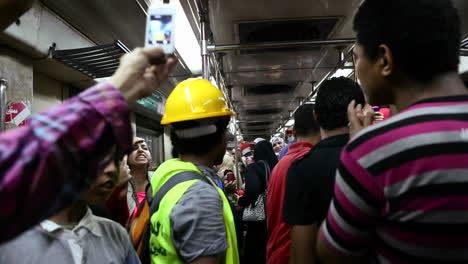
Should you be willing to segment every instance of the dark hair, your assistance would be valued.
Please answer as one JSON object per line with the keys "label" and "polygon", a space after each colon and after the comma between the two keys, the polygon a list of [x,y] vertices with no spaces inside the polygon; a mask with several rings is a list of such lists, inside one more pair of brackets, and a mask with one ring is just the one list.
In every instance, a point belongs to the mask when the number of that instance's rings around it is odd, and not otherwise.
{"label": "dark hair", "polygon": [[254,159],[256,162],[260,160],[267,162],[270,167],[271,171],[272,170],[278,162],[278,159],[276,155],[270,142],[269,142],[265,140],[256,144],[254,152]]}
{"label": "dark hair", "polygon": [[192,138],[181,138],[176,135],[175,131],[179,129],[184,129],[197,127],[200,123],[196,121],[189,121],[174,123],[172,125],[171,135],[170,136],[173,147],[172,155],[177,154],[176,158],[180,154],[188,154],[203,155],[211,151],[216,145],[221,144],[225,136],[229,119],[219,119],[213,122],[217,128],[215,133],[209,135]]}
{"label": "dark hair", "polygon": [[320,132],[319,126],[317,122],[314,117],[314,105],[310,104],[305,104],[300,106],[294,114],[294,129],[297,136],[308,136],[316,134]]}
{"label": "dark hair", "polygon": [[410,78],[421,83],[428,84],[441,74],[452,72],[457,72],[458,68],[461,33],[460,19],[457,11],[452,2],[448,0],[393,0],[389,1],[379,0],[366,0],[360,7],[354,19],[354,29],[357,34],[357,42],[362,45],[366,56],[373,61],[379,56],[379,45],[386,44],[391,50],[398,68]]}
{"label": "dark hair", "polygon": [[351,79],[343,77],[338,78],[333,78],[324,82],[319,89],[316,99],[315,110],[317,117],[317,121],[320,127],[326,130],[330,130],[347,126],[348,121],[347,114],[347,107],[352,100],[356,100],[356,105],[360,104],[364,107],[365,101],[363,93],[359,85]]}

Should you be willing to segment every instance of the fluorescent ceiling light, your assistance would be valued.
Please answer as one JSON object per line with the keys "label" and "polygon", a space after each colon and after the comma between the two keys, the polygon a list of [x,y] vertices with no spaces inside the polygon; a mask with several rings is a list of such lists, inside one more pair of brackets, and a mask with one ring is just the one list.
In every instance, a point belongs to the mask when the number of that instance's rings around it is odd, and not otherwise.
{"label": "fluorescent ceiling light", "polygon": [[290,120],[286,123],[285,127],[290,127],[294,125],[295,121],[294,120]]}
{"label": "fluorescent ceiling light", "polygon": [[210,76],[210,79],[209,79],[211,83],[212,84],[219,89],[219,86],[216,81],[214,77],[212,76]]}
{"label": "fluorescent ceiling light", "polygon": [[333,74],[332,78],[335,77],[348,77],[353,73],[353,69],[339,69],[334,73],[336,74]]}
{"label": "fluorescent ceiling light", "polygon": [[194,75],[201,74],[202,70],[202,60],[201,56],[200,45],[190,24],[185,12],[180,3],[180,1],[173,1],[177,13],[175,23],[175,34],[174,38],[175,42],[175,47],[178,52],[187,66]]}
{"label": "fluorescent ceiling light", "polygon": [[468,57],[462,56],[460,58],[459,69],[459,73],[463,73],[468,72]]}
{"label": "fluorescent ceiling light", "polygon": [[102,78],[96,78],[93,80],[99,83],[100,82],[108,82],[110,79],[110,77],[106,77]]}

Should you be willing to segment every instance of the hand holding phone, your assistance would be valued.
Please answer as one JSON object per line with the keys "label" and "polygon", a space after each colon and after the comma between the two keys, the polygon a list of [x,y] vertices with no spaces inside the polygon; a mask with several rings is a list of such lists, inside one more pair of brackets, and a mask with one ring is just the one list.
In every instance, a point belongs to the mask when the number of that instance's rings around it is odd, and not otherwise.
{"label": "hand holding phone", "polygon": [[373,110],[371,111],[364,112],[363,109],[362,105],[358,104],[357,107],[354,99],[348,106],[347,114],[349,123],[348,124],[350,138],[352,138],[363,129],[371,125],[373,120],[374,112]]}
{"label": "hand holding phone", "polygon": [[156,3],[150,6],[148,13],[146,27],[146,31],[145,46],[159,46],[163,49],[166,54],[174,53],[174,43],[175,21],[176,9],[169,4],[165,4],[161,2],[160,3]]}

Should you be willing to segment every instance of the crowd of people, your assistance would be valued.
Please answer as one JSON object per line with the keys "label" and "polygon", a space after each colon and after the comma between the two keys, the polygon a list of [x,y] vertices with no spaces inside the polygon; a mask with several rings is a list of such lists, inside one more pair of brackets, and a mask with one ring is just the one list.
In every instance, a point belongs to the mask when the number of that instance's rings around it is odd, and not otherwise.
{"label": "crowd of people", "polygon": [[[461,35],[460,19],[452,1],[416,0],[364,0],[354,18],[354,28],[357,38],[354,53],[358,82],[342,77],[325,80],[317,94],[315,104],[304,104],[295,111],[292,135],[275,135],[269,139],[259,138],[246,142],[228,133],[228,124],[235,113],[227,106],[223,93],[206,79],[189,79],[178,84],[168,97],[161,124],[169,128],[174,158],[161,163],[152,175],[147,174],[152,157],[144,138],[133,137],[129,118],[129,106],[154,92],[168,77],[177,61],[159,48],[139,48],[122,57],[120,66],[109,82],[97,84],[58,106],[31,117],[26,126],[0,133],[0,199],[4,205],[0,219],[3,230],[0,234],[0,263],[253,263],[257,264],[316,263],[466,263],[468,259],[468,202],[468,91],[457,73]],[[0,31],[30,7],[32,1],[0,0]]]}

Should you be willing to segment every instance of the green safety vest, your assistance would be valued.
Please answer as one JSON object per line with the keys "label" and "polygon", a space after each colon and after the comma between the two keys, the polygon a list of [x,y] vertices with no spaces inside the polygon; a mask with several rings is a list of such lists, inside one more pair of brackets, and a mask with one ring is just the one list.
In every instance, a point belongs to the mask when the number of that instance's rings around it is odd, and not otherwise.
{"label": "green safety vest", "polygon": [[[172,243],[171,232],[170,214],[173,208],[191,185],[200,180],[191,180],[178,184],[168,191],[161,201],[158,211],[153,214],[150,218],[150,228],[151,232],[149,248],[152,264],[167,264],[185,263],[180,257],[177,250]],[[178,173],[185,171],[194,171],[205,177],[203,174],[193,163],[181,161],[180,159],[172,159],[162,163],[154,173],[151,182],[153,194],[156,194],[161,187],[173,176]],[[225,264],[240,264],[237,246],[237,240],[233,215],[228,201],[221,189],[217,188],[220,195],[223,201],[223,210],[224,220],[229,248],[227,250]]]}

